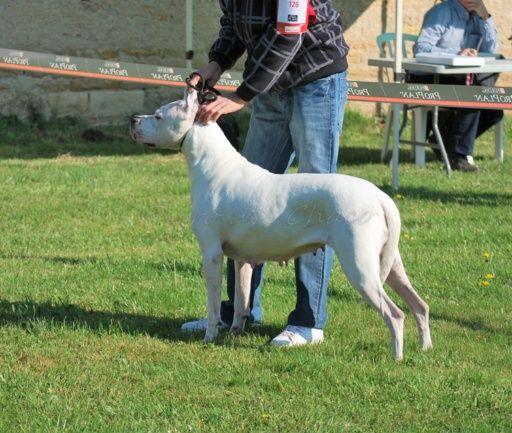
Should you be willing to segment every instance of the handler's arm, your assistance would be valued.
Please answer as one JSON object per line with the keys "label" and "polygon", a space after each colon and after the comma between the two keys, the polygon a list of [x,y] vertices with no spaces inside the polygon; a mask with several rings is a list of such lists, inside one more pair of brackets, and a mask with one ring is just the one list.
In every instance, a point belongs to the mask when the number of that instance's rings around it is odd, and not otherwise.
{"label": "handler's arm", "polygon": [[[198,112],[197,119],[200,123],[206,123],[210,121],[215,121],[223,114],[231,113],[240,109],[258,94],[269,90],[281,76],[297,53],[302,43],[303,35],[285,36],[278,32],[275,20],[269,24],[265,33],[253,51],[252,56],[246,62],[243,76],[244,80],[240,87],[233,93],[218,97],[216,101],[210,104],[202,106]],[[223,9],[224,15],[221,19],[222,27],[219,38],[214,44],[209,54],[210,62],[218,64],[223,71],[232,66],[245,50],[234,34],[226,9]]]}
{"label": "handler's arm", "polygon": [[294,35],[284,35],[278,32],[276,28],[276,23],[274,20],[268,27],[266,32],[260,40],[254,50],[251,57],[247,60],[243,75],[244,80],[240,87],[236,91],[237,95],[244,101],[249,101],[258,94],[267,91],[274,86],[274,85],[284,72],[299,50],[303,40],[304,34]]}
{"label": "handler's arm", "polygon": [[[254,49],[251,56],[246,62],[243,76],[244,80],[242,84],[236,92],[239,97],[245,101],[249,101],[257,95],[270,89],[283,73],[298,51],[302,43],[303,35],[286,36],[278,32],[276,28],[276,22],[274,19],[268,26],[266,31]],[[223,71],[232,67],[245,50],[245,48],[235,35],[227,9],[223,7],[221,2],[224,14],[221,20],[221,29],[219,37],[212,47],[209,54],[210,62],[217,62]]]}
{"label": "handler's arm", "polygon": [[[245,47],[241,41],[236,37],[231,20],[229,16],[225,0],[220,2],[223,15],[220,20],[221,27],[218,39],[213,44],[210,50],[209,55],[210,62],[216,62],[220,67],[223,72],[232,67],[245,51]],[[208,83],[212,85],[216,83]]]}
{"label": "handler's arm", "polygon": [[[199,123],[205,124],[211,121],[217,121],[221,115],[237,111],[244,107],[248,102],[258,94],[271,88],[283,73],[301,46],[302,40],[302,35],[286,36],[280,34],[273,23],[255,48],[252,58],[248,59],[244,72],[244,80],[240,87],[235,92],[220,96],[212,103],[200,107],[196,119]],[[210,62],[222,62],[222,58],[212,56]]]}

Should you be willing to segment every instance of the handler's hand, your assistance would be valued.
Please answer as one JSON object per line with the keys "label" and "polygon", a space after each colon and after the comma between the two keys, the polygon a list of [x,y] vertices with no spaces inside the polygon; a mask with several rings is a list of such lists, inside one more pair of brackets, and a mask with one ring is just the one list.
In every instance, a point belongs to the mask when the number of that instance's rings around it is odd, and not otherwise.
{"label": "handler's hand", "polygon": [[[212,87],[216,84],[220,77],[222,73],[221,68],[217,62],[210,62],[196,72],[202,77],[206,84]],[[200,79],[200,76],[194,75],[190,82],[192,85],[197,86]]]}
{"label": "handler's hand", "polygon": [[478,56],[478,52],[476,49],[472,48],[464,48],[459,54],[459,55],[464,56],[474,57]]}
{"label": "handler's hand", "polygon": [[240,98],[235,92],[221,96],[219,95],[216,100],[208,104],[200,106],[196,116],[196,121],[202,124],[205,124],[211,121],[216,122],[221,115],[231,113],[242,109],[246,104],[246,102]]}

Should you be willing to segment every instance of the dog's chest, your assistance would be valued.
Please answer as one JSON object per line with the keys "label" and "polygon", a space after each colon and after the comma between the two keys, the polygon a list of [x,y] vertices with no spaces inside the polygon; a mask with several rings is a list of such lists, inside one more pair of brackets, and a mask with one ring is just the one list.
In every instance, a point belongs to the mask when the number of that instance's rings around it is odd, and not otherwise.
{"label": "dog's chest", "polygon": [[233,259],[249,263],[255,265],[270,261],[282,263],[288,261],[306,253],[314,253],[320,249],[324,250],[325,244],[321,243],[310,243],[299,245],[294,245],[290,246],[283,244],[261,243],[256,246],[245,243],[241,245],[225,242],[222,245],[222,249],[225,255]]}

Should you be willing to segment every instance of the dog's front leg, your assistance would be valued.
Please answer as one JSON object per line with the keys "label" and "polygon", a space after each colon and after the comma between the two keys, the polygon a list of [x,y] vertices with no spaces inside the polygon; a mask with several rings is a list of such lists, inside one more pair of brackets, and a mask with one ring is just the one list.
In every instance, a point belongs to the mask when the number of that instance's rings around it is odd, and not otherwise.
{"label": "dog's front leg", "polygon": [[244,330],[246,322],[250,314],[250,293],[251,289],[252,267],[249,263],[235,261],[235,287],[234,314],[233,321],[230,332],[234,334],[241,334]]}
{"label": "dog's front leg", "polygon": [[222,274],[223,258],[223,252],[216,252],[212,254],[203,254],[203,273],[206,281],[208,302],[207,328],[204,338],[205,342],[211,342],[218,336],[218,326],[220,322]]}

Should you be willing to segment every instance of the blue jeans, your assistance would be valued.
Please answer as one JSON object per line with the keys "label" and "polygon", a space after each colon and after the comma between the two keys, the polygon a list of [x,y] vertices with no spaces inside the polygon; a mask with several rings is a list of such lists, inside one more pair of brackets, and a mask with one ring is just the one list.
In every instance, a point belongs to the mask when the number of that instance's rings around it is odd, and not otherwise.
{"label": "blue jeans", "polygon": [[[298,171],[302,173],[331,173],[336,172],[339,142],[348,90],[346,71],[304,85],[283,91],[274,91],[258,95],[253,102],[253,110],[248,133],[242,154],[250,161],[274,173],[283,174],[288,168],[295,157],[298,162]],[[296,307],[288,316],[288,324],[292,325],[323,329],[327,318],[326,303],[328,283],[332,266],[333,250],[326,246],[325,250],[303,255],[295,259],[295,271],[297,295]],[[254,268],[251,289],[251,320],[262,321],[262,312],[259,299],[263,280],[263,265]],[[228,260],[227,274],[228,294],[229,300],[222,303],[221,316],[223,321],[230,324],[233,316],[234,282],[234,266],[232,260]]]}

